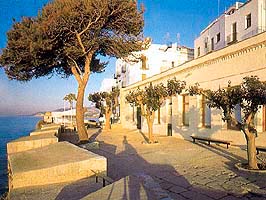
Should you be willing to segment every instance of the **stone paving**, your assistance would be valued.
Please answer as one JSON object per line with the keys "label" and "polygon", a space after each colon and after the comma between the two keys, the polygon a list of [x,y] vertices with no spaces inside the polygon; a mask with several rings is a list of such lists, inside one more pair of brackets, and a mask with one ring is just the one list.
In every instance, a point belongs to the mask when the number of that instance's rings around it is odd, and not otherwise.
{"label": "stone paving", "polygon": [[[228,149],[222,145],[221,146],[214,144],[210,146],[200,143],[194,143],[172,137],[165,137],[163,136],[155,138],[160,142],[157,144],[145,144],[142,134],[137,131],[126,130],[118,126],[114,126],[110,132],[105,131],[96,133],[90,132],[91,138],[100,142],[100,148],[92,151],[108,158],[108,175],[115,180],[118,180],[129,175],[137,173],[146,173],[159,183],[162,188],[166,190],[173,199],[219,200],[250,199],[255,200],[266,199],[266,173],[261,174],[239,171],[233,166],[237,163],[242,162],[246,162],[246,151],[236,147],[231,147]],[[260,155],[265,158],[265,153]]]}

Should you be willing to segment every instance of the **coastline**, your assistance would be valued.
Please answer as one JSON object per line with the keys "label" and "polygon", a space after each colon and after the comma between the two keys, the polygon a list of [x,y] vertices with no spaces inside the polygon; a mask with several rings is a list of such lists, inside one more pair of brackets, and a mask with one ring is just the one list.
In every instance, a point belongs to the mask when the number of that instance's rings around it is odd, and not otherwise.
{"label": "coastline", "polygon": [[35,130],[35,127],[38,122],[41,118],[36,116],[28,115],[0,115],[0,168],[0,197],[6,192],[8,191],[8,187],[7,160],[7,148],[6,150],[7,143],[18,138],[28,135],[32,130]]}

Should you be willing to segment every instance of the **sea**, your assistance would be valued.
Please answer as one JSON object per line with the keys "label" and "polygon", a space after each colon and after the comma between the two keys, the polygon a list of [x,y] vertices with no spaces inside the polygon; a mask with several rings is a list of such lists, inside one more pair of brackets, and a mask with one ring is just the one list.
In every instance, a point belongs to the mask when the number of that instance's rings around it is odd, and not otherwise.
{"label": "sea", "polygon": [[7,165],[6,144],[10,141],[16,139],[20,137],[29,135],[30,132],[35,129],[35,127],[37,123],[41,118],[40,117],[30,116],[0,116],[0,197],[7,191],[8,187]]}

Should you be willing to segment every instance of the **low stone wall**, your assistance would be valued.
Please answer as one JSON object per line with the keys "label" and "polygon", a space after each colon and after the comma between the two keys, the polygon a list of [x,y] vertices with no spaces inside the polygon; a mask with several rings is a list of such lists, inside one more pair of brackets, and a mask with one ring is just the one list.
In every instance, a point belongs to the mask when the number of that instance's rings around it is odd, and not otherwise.
{"label": "low stone wall", "polygon": [[16,140],[14,140],[8,143],[7,146],[7,154],[9,154],[21,152],[29,150],[43,147],[48,145],[53,144],[58,142],[58,138],[52,135],[40,134],[42,135],[37,135],[22,137]]}
{"label": "low stone wall", "polygon": [[37,135],[45,134],[56,135],[59,133],[59,128],[48,128],[50,129],[46,129],[42,130],[44,129],[38,130],[36,130],[30,133],[30,136]]}
{"label": "low stone wall", "polygon": [[11,154],[8,156],[9,168],[9,190],[17,188],[32,186],[44,185],[56,183],[72,181],[87,177],[93,176],[94,172],[92,171],[106,172],[107,168],[107,160],[106,158],[80,148],[67,142],[61,142],[46,146],[42,148],[34,149],[18,153]]}

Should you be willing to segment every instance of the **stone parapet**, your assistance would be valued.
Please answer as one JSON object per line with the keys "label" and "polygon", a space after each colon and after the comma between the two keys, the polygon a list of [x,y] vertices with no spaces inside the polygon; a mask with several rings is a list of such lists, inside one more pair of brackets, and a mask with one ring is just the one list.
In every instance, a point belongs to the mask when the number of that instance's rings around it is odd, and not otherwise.
{"label": "stone parapet", "polygon": [[39,129],[34,131],[30,133],[30,136],[37,135],[46,134],[53,135],[57,135],[59,132],[59,128],[50,128],[48,129]]}
{"label": "stone parapet", "polygon": [[7,153],[9,154],[21,152],[25,151],[42,147],[52,144],[56,143],[58,142],[58,138],[54,136],[42,134],[43,135],[37,135],[22,137],[16,140],[10,141],[12,142],[7,143]]}

